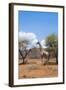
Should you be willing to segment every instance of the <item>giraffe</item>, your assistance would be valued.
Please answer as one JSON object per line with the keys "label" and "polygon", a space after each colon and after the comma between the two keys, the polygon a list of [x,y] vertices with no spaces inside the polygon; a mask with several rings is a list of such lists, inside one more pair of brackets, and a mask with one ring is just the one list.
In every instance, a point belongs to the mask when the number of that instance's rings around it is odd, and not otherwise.
{"label": "giraffe", "polygon": [[[42,47],[40,43],[41,42],[37,42],[38,46],[39,44],[40,50],[41,58],[42,60],[45,56],[46,59],[45,64],[43,61],[44,65],[47,64],[50,59],[50,52],[48,52],[42,49]],[[56,64],[58,64],[58,47],[56,47],[55,52],[54,50],[56,60]]]}
{"label": "giraffe", "polygon": [[[44,65],[48,63],[46,62],[48,62],[50,57],[50,53],[46,51],[43,49],[41,44],[39,43],[41,42],[37,42],[38,46],[39,45],[41,58],[42,60],[42,62]],[[46,61],[44,62],[43,58],[44,59],[45,57]]]}

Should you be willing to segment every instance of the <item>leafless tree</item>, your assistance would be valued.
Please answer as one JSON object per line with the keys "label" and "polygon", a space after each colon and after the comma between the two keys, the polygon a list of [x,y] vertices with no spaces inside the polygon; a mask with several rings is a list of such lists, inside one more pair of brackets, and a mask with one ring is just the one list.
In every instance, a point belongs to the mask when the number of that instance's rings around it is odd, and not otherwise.
{"label": "leafless tree", "polygon": [[27,49],[29,42],[28,40],[24,40],[20,42],[19,43],[19,54],[21,55],[23,62],[24,65],[26,63],[25,60],[28,54],[30,53],[31,49]]}

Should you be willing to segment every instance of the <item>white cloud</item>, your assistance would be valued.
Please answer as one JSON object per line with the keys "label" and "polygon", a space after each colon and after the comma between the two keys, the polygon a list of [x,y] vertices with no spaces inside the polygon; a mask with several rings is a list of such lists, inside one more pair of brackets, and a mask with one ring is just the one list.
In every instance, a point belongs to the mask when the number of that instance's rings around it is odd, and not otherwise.
{"label": "white cloud", "polygon": [[47,48],[46,43],[45,39],[44,41],[43,39],[40,43],[41,43],[42,47],[43,48]]}
{"label": "white cloud", "polygon": [[30,43],[29,47],[30,45],[30,47],[35,46],[36,46],[37,40],[38,42],[36,35],[34,33],[28,32],[29,33],[23,32],[19,32],[19,42],[23,41],[24,40],[28,40]]}
{"label": "white cloud", "polygon": [[29,40],[34,40],[36,37],[37,36],[33,33],[31,33],[19,32],[19,41],[26,40],[26,39]]}
{"label": "white cloud", "polygon": [[35,38],[32,42],[32,45],[35,46],[37,45],[35,44],[39,41]]}
{"label": "white cloud", "polygon": [[[31,32],[25,33],[27,32],[19,32],[19,42],[26,40],[28,40],[30,43],[27,48],[30,49],[28,48],[37,47],[38,49],[39,45],[35,44],[38,42],[37,36],[33,33]],[[45,40],[41,40],[40,45],[41,43],[42,48],[47,48],[46,45],[46,44]]]}

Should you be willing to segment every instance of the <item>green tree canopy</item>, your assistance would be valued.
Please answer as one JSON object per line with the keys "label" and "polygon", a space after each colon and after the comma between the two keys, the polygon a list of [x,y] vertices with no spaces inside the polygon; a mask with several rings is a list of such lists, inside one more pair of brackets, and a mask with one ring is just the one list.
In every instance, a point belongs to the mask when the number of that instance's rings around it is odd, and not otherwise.
{"label": "green tree canopy", "polygon": [[46,46],[48,46],[48,50],[56,50],[56,49],[58,46],[58,36],[54,34],[52,34],[47,37],[46,38]]}
{"label": "green tree canopy", "polygon": [[48,47],[53,47],[57,46],[58,42],[58,40],[57,35],[53,34],[49,35],[46,39],[46,45],[50,46]]}

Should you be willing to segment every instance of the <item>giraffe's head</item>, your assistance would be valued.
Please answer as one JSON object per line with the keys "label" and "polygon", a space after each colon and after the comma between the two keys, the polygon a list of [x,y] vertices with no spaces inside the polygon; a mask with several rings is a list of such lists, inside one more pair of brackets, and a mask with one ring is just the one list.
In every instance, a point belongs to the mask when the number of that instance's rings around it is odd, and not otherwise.
{"label": "giraffe's head", "polygon": [[38,44],[40,49],[41,52],[42,47],[39,41],[35,44]]}
{"label": "giraffe's head", "polygon": [[39,40],[36,44],[40,45],[40,44]]}

